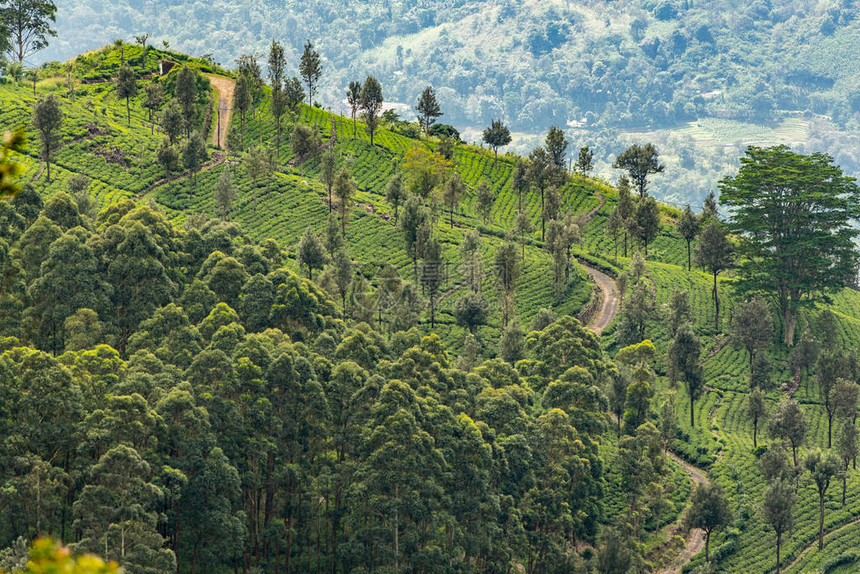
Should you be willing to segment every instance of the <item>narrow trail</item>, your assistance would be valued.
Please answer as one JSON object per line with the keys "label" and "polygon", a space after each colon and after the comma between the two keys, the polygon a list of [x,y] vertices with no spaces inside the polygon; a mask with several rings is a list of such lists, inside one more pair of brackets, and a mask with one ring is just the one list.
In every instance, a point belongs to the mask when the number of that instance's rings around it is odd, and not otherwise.
{"label": "narrow trail", "polygon": [[233,106],[233,101],[235,85],[235,80],[221,76],[211,75],[207,75],[211,84],[219,94],[218,113],[218,125],[212,134],[212,144],[220,148],[226,147],[226,142]]}
{"label": "narrow trail", "polygon": [[[705,534],[703,530],[699,529],[694,529],[687,533],[684,547],[680,554],[673,560],[672,564],[657,571],[660,574],[681,574],[683,568],[693,557],[704,549],[705,543]],[[690,477],[692,483],[696,486],[703,484],[709,484],[709,480],[702,470],[688,463],[673,453],[669,452],[670,458],[685,470]],[[673,536],[681,533],[681,519],[679,519],[672,528]]]}
{"label": "narrow trail", "polygon": [[[699,528],[686,533],[684,548],[669,565],[656,570],[656,574],[681,574],[685,565],[697,554],[703,550],[705,545],[705,532]],[[667,456],[677,464],[689,475],[693,486],[710,483],[705,471],[685,461],[669,450]],[[670,532],[669,541],[675,536],[683,533],[683,514],[681,514],[674,524],[663,527]],[[611,419],[617,422],[615,415],[610,414]]]}
{"label": "narrow trail", "polygon": [[[818,538],[816,534],[815,539],[808,545],[786,566],[781,571],[788,572],[793,568],[804,558],[811,552],[817,549],[818,543]],[[853,520],[842,525],[830,531],[825,531],[824,536],[825,547],[826,546],[828,539],[851,527],[860,525],[860,517]]]}
{"label": "narrow trail", "polygon": [[599,193],[600,192],[595,192],[596,198],[597,196],[599,200],[599,204],[594,208],[583,218],[582,222],[582,226],[588,223],[600,209],[604,206],[606,202],[606,197]]}
{"label": "narrow trail", "polygon": [[46,167],[44,162],[41,162],[41,165],[39,170],[36,174],[31,180],[31,183],[34,183],[38,181],[41,177],[45,171]]}
{"label": "narrow trail", "polygon": [[[620,295],[615,280],[608,275],[581,259],[577,258],[578,263],[585,269],[593,281],[601,291],[601,301],[599,310],[591,317],[587,326],[592,329],[595,333],[600,334],[610,325],[618,313],[619,309]],[[606,203],[606,198],[602,194],[596,193],[600,203],[588,213],[582,220],[583,228]]]}
{"label": "narrow trail", "polygon": [[[171,183],[182,180],[191,175],[190,171],[186,170],[176,175],[168,178],[163,178],[156,181],[146,190],[136,195],[136,199],[141,199],[147,196],[156,188],[169,182]],[[211,159],[202,165],[198,174],[212,169],[223,164],[234,165],[238,165],[238,162],[232,161],[228,161],[226,153],[213,152]]]}
{"label": "narrow trail", "polygon": [[602,292],[600,309],[591,318],[587,326],[599,335],[610,325],[618,313],[620,297],[615,281],[611,277],[580,259],[578,259],[579,264],[585,268],[591,278]]}

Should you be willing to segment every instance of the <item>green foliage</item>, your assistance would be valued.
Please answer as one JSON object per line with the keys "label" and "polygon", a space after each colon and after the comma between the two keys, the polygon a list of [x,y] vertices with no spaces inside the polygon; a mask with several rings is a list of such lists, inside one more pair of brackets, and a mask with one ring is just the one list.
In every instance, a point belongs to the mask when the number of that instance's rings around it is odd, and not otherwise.
{"label": "green foliage", "polygon": [[418,119],[425,132],[430,133],[431,126],[435,123],[436,119],[443,115],[439,104],[437,100],[435,91],[432,86],[427,86],[422,92],[415,107],[416,112],[418,112]]}
{"label": "green foliage", "polygon": [[0,22],[9,37],[4,39],[4,50],[8,51],[19,63],[23,63],[24,58],[48,46],[48,38],[57,35],[56,30],[51,27],[56,21],[56,6],[53,1],[25,0],[8,4],[0,10]]}
{"label": "green foliage", "polygon": [[18,190],[17,181],[17,177],[22,173],[23,169],[19,163],[11,161],[13,153],[22,153],[25,143],[25,136],[23,130],[19,129],[13,132],[7,132],[4,136],[2,147],[0,150],[0,198],[17,195]]}
{"label": "green foliage", "polygon": [[57,131],[61,128],[63,121],[63,113],[58,99],[53,94],[39,99],[33,109],[32,120],[33,127],[38,131],[41,142],[41,153],[42,157],[45,161],[47,173],[46,178],[50,182],[50,166],[51,154],[58,143],[60,135]]}
{"label": "green foliage", "polygon": [[[560,301],[550,278],[558,262],[533,232],[516,231],[520,279],[511,299],[492,277],[505,233],[535,223],[557,198],[560,224],[598,209],[582,228],[582,245],[572,244],[572,254],[613,274],[629,263],[619,248],[619,263],[610,263],[613,236],[604,231],[620,195],[608,186],[575,175],[560,185],[548,169],[530,190],[509,155],[498,158],[469,146],[453,147],[442,183],[456,172],[465,186],[453,226],[433,212],[433,187],[427,196],[428,209],[415,200],[417,260],[431,235],[450,264],[436,295],[435,338],[422,343],[431,319],[417,287],[407,280],[413,251],[390,217],[406,218],[405,200],[384,199],[390,181],[402,172],[403,156],[417,146],[440,150],[434,140],[418,143],[380,126],[371,149],[363,128],[351,140],[336,116],[301,105],[283,121],[288,135],[296,123],[311,125],[324,143],[337,130],[333,174],[346,165],[356,184],[349,214],[349,266],[343,265],[344,300],[330,269],[317,277],[326,290],[296,276],[298,245],[307,230],[317,236],[329,226],[324,156],[309,158],[300,177],[289,145],[279,150],[277,170],[265,174],[227,167],[242,158],[228,153],[227,165],[209,164],[198,173],[193,197],[185,185],[168,187],[155,155],[162,138],[136,122],[128,129],[124,102],[114,101],[111,85],[82,84],[74,102],[64,102],[63,146],[56,151],[57,181],[36,180],[30,196],[23,190],[3,216],[3,239],[15,255],[2,267],[2,336],[13,332],[20,340],[1,339],[0,348],[39,344],[25,289],[38,278],[51,245],[75,224],[87,226],[85,242],[97,253],[100,275],[112,261],[133,261],[116,249],[140,218],[163,256],[139,243],[162,302],[149,308],[107,306],[107,311],[74,310],[61,326],[63,364],[86,397],[89,436],[72,450],[72,469],[82,475],[117,441],[135,443],[135,425],[118,423],[112,411],[129,413],[141,402],[103,398],[138,393],[165,421],[155,441],[135,449],[154,466],[153,483],[163,488],[166,548],[179,548],[180,564],[190,569],[194,539],[213,549],[198,556],[198,571],[232,569],[231,557],[259,545],[259,570],[273,569],[275,552],[287,556],[287,532],[292,532],[291,569],[312,571],[316,567],[315,522],[321,524],[320,562],[328,567],[336,545],[348,568],[395,569],[391,511],[401,508],[399,567],[421,560],[406,540],[421,540],[423,557],[443,547],[444,561],[468,554],[503,568],[525,561],[542,543],[559,568],[573,568],[578,559],[555,533],[542,539],[519,516],[572,525],[565,535],[594,544],[607,525],[628,528],[617,517],[625,490],[608,481],[599,496],[596,476],[619,477],[614,436],[595,441],[595,430],[605,424],[604,395],[633,437],[641,423],[679,416],[671,447],[680,457],[710,468],[710,479],[721,484],[737,516],[735,528],[716,535],[721,569],[759,571],[771,565],[757,549],[769,534],[754,508],[765,486],[753,454],[753,419],[747,412],[749,356],[713,333],[710,276],[683,269],[685,240],[671,224],[682,214],[659,205],[659,230],[637,272],[653,308],[644,323],[654,351],[646,366],[606,363],[600,348],[613,352],[622,342],[622,323],[608,329],[602,343],[571,325],[551,327],[551,316],[573,315],[590,298],[592,287],[575,264]],[[387,498],[388,520],[361,521],[365,487],[386,498],[385,482],[352,483],[354,469],[373,472],[359,439],[400,411],[388,401],[385,413],[374,414],[381,388],[398,379],[414,390],[415,433],[427,432],[435,442],[422,459],[422,501],[433,520],[424,534],[401,502]],[[857,511],[856,476],[848,473],[845,509],[827,500],[824,552],[800,554],[816,538],[818,499],[808,480],[798,491],[795,534],[784,540],[786,561],[802,556],[796,570],[819,565],[852,544],[851,533],[833,532]],[[701,341],[706,390],[689,406],[686,392],[666,401],[667,350],[675,331],[660,313],[680,290],[688,291],[690,328]],[[689,479],[670,463],[662,478],[640,486],[639,515],[644,545],[650,544],[654,524],[672,522],[689,494]],[[313,396],[318,383],[329,406],[343,403],[353,419],[332,424],[319,406],[300,407],[322,422],[323,432],[296,422],[311,456],[281,449],[285,410],[275,411],[278,397]],[[28,469],[8,464],[18,497],[8,507],[23,530],[27,490],[19,485],[42,475],[44,507],[35,513],[45,531],[60,536],[64,495],[49,484],[65,470],[57,463],[45,472],[32,458]],[[816,360],[797,360],[810,391],[794,393],[809,424],[807,444],[826,446],[826,414]],[[835,291],[829,332],[808,315],[806,332],[851,349],[860,338],[854,324],[856,296]],[[553,418],[549,430],[534,433],[539,416],[561,406],[585,450],[572,449],[583,462],[545,469],[543,459],[555,453],[538,442],[545,436],[571,436],[562,418]],[[110,208],[93,220],[62,195],[42,221],[32,195],[54,196],[77,173],[87,176],[93,201]],[[272,93],[266,88],[248,111],[247,141],[260,141],[263,158],[277,131],[269,113]],[[294,349],[295,368],[310,386],[298,395],[263,389],[261,381],[293,380],[290,368],[266,377],[274,357],[287,347]],[[466,293],[489,304],[479,336],[464,349],[464,328],[456,323],[456,304]],[[187,486],[211,455],[216,444],[240,477],[238,498],[230,471],[216,463],[219,492]],[[470,418],[481,437],[471,451],[444,431],[447,410]],[[218,213],[215,191],[228,168],[237,195],[230,224],[204,219]],[[756,352],[770,364],[770,380],[792,388],[788,350],[778,346]],[[4,127],[11,127],[33,92],[5,84],[0,90],[11,111],[0,114]],[[537,500],[536,479],[551,483],[567,473],[571,495]],[[164,210],[163,221],[138,213],[123,199],[139,194]],[[497,198],[482,226],[475,192],[483,181]],[[130,152],[127,166],[119,167],[90,152],[109,145]],[[526,345],[514,324],[502,330],[503,303],[522,326],[540,318]],[[272,519],[264,527],[268,453],[274,452]],[[740,300],[721,273],[716,284],[725,307],[733,308]],[[478,468],[499,476],[468,491],[462,487]],[[458,453],[492,453],[494,463],[470,467]],[[468,355],[469,375],[453,368],[446,356]],[[119,353],[94,345],[120,346],[122,325],[130,325],[127,348]],[[220,510],[210,516],[194,513],[210,495]],[[29,173],[37,173],[35,150],[19,158]],[[344,245],[337,215],[333,219],[334,252]],[[128,63],[137,70],[139,49],[125,47]],[[380,551],[371,559],[356,550],[368,542]],[[99,135],[88,135],[94,112],[84,100],[93,100]],[[345,400],[332,382],[335,373],[350,391]],[[660,451],[671,433],[662,426],[655,436]],[[495,360],[478,367],[497,348],[510,365]],[[683,415],[690,406],[700,423],[693,429]],[[554,510],[546,501],[571,505],[572,512]],[[131,99],[132,111],[139,110],[144,94]],[[152,261],[159,261],[169,282],[163,281]],[[764,402],[775,405],[773,392],[765,388]],[[246,496],[260,496],[261,504],[252,508]],[[283,517],[292,517],[293,529],[282,529]],[[476,248],[458,249],[466,236]],[[264,250],[251,244],[271,236]],[[558,227],[549,223],[546,238],[554,237]],[[152,419],[140,409],[142,429]],[[169,537],[179,523],[178,546]],[[350,360],[366,372],[344,367]],[[3,544],[14,535],[3,529]]]}
{"label": "green foliage", "polygon": [[617,157],[613,165],[614,168],[625,170],[638,190],[640,199],[646,199],[648,179],[650,175],[661,173],[665,170],[665,165],[659,162],[659,153],[653,144],[649,143],[644,145],[634,144],[627,149]]}
{"label": "green foliage", "polygon": [[364,113],[364,118],[370,138],[370,143],[373,147],[375,133],[378,127],[378,116],[382,108],[383,100],[382,87],[378,80],[372,76],[368,76],[362,86],[359,101],[359,106]]}
{"label": "green foliage", "polygon": [[[747,291],[763,290],[777,295],[784,326],[783,341],[790,346],[794,343],[794,330],[799,309],[815,300],[817,294],[842,287],[856,268],[858,256],[852,240],[858,232],[850,227],[850,220],[855,217],[860,190],[851,178],[846,177],[829,156],[822,154],[803,155],[791,152],[785,145],[766,149],[749,147],[737,176],[724,179],[721,183],[721,203],[729,207],[732,213],[731,228],[740,236],[739,253],[742,262],[739,268],[740,287]],[[790,206],[800,202],[804,203],[804,209],[795,212]],[[779,220],[778,230],[768,222]]]}
{"label": "green foliage", "polygon": [[77,557],[73,557],[67,549],[47,538],[43,538],[35,541],[29,551],[30,559],[25,566],[26,570],[21,570],[26,574],[114,574],[120,571],[116,562],[106,562],[102,559],[92,554]]}
{"label": "green foliage", "polygon": [[237,198],[237,195],[233,186],[231,174],[229,170],[224,170],[220,177],[217,185],[213,194],[213,198],[220,210],[221,217],[227,219],[230,213],[233,209],[234,204]]}
{"label": "green foliage", "polygon": [[320,55],[313,47],[309,39],[304,47],[304,51],[300,60],[299,68],[299,72],[306,84],[308,89],[308,106],[312,106],[313,96],[322,75],[322,65]]}
{"label": "green foliage", "polygon": [[728,501],[719,485],[701,484],[695,490],[692,497],[690,509],[686,517],[691,527],[704,529],[706,535],[705,558],[709,562],[709,545],[712,532],[727,525],[731,521],[732,515]]}
{"label": "green foliage", "polygon": [[552,126],[549,130],[545,139],[545,147],[551,158],[553,165],[558,171],[566,171],[566,158],[567,150],[569,143],[560,127]]}
{"label": "green foliage", "polygon": [[509,128],[503,124],[502,120],[492,120],[491,125],[484,130],[482,137],[484,142],[488,144],[494,152],[494,155],[497,156],[498,148],[508,145],[512,140]]}
{"label": "green foliage", "polygon": [[306,268],[309,279],[313,280],[313,273],[314,269],[322,269],[326,261],[325,249],[321,242],[309,228],[302,237],[297,248],[297,264]]}
{"label": "green foliage", "polygon": [[130,99],[136,96],[138,92],[135,74],[128,64],[123,64],[120,68],[117,76],[115,85],[116,95],[118,98],[125,99],[127,115],[128,125],[132,124],[131,123]]}
{"label": "green foliage", "polygon": [[701,395],[704,384],[703,371],[700,360],[701,346],[698,338],[689,325],[684,325],[679,330],[669,348],[669,360],[673,374],[685,384],[690,400],[690,427],[695,426],[694,415],[694,402]]}
{"label": "green foliage", "polygon": [[734,247],[727,236],[723,227],[718,221],[710,220],[702,230],[695,252],[695,262],[709,271],[713,277],[712,297],[714,304],[714,331],[719,332],[721,327],[719,319],[720,303],[717,285],[717,276],[723,271],[732,267],[733,263]]}

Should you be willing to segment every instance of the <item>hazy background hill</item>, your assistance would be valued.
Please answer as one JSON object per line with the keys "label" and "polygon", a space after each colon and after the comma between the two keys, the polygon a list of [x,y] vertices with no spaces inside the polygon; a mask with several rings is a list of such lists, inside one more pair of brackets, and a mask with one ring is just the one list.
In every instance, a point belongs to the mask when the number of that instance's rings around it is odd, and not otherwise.
{"label": "hazy background hill", "polygon": [[503,117],[518,134],[516,147],[523,152],[552,124],[565,126],[575,145],[589,143],[597,148],[600,173],[611,176],[610,160],[633,139],[656,141],[668,164],[667,174],[655,182],[654,192],[664,200],[697,204],[723,173],[732,169],[745,144],[785,142],[805,151],[826,150],[849,172],[860,172],[860,27],[855,0],[795,1],[663,0],[581,1],[445,0],[354,2],[339,0],[294,0],[287,2],[140,0],[67,0],[58,7],[58,37],[40,59],[63,59],[118,39],[149,31],[157,44],[167,39],[173,48],[206,55],[229,67],[242,52],[263,56],[272,37],[286,44],[289,60],[297,64],[304,42],[310,37],[324,57],[326,66],[319,102],[337,112],[343,110],[344,85],[369,73],[380,78],[388,100],[412,105],[425,84],[434,84],[446,114],[442,121],[456,125],[471,142],[492,118]]}

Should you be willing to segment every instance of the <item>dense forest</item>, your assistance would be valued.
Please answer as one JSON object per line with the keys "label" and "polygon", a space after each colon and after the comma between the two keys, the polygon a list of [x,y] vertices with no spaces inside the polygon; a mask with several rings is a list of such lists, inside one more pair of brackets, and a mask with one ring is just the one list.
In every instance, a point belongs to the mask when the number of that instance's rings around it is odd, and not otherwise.
{"label": "dense forest", "polygon": [[[601,149],[572,140],[560,124],[551,126],[526,158],[509,152],[513,123],[497,116],[484,124],[480,146],[464,143],[451,123],[441,89],[425,84],[410,100],[417,122],[386,107],[393,86],[371,68],[352,75],[338,87],[346,101],[341,115],[315,104],[335,75],[323,50],[305,39],[299,51],[276,40],[231,66],[173,51],[143,33],[66,61],[26,68],[24,51],[39,51],[51,38],[51,3],[39,3],[44,25],[35,44],[10,40],[0,103],[0,334],[0,571],[97,573],[408,572],[588,573],[851,572],[860,562],[860,473],[856,473],[860,324],[857,239],[860,189],[831,156],[778,146],[746,148],[700,209],[660,204],[654,196],[676,168],[653,143],[633,144],[610,154],[614,186],[593,176]],[[651,7],[661,23],[679,17],[665,5]]]}

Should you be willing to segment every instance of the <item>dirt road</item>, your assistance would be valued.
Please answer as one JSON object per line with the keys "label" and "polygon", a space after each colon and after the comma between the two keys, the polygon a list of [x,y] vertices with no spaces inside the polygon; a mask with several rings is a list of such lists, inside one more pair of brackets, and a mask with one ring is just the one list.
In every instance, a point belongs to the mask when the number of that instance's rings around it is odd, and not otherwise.
{"label": "dirt road", "polygon": [[602,292],[601,306],[591,319],[588,326],[599,335],[603,330],[609,326],[617,314],[619,309],[619,293],[615,281],[610,277],[601,271],[580,260],[579,262],[586,270],[592,279],[598,286]]}
{"label": "dirt road", "polygon": [[[703,530],[694,528],[691,532],[687,532],[685,538],[685,545],[683,549],[670,566],[664,568],[658,571],[658,574],[681,574],[683,567],[697,554],[704,549],[705,543],[705,534]],[[689,474],[694,486],[710,483],[702,471],[683,460],[673,453],[669,452],[669,456]],[[673,529],[675,533],[680,533],[680,521]]]}
{"label": "dirt road", "polygon": [[228,130],[233,107],[233,97],[235,85],[235,80],[221,76],[212,75],[208,75],[211,84],[219,94],[218,113],[217,111],[218,124],[212,135],[212,142],[216,147],[225,148],[226,144]]}

